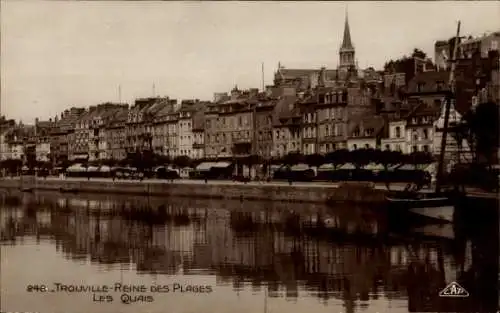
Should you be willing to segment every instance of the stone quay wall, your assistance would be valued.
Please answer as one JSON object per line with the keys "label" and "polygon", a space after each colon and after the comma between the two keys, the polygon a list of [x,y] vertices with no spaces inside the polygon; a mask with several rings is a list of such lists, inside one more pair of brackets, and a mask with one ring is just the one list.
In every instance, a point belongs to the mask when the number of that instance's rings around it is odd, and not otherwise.
{"label": "stone quay wall", "polygon": [[291,185],[264,183],[260,184],[252,183],[247,184],[231,182],[203,183],[175,182],[135,182],[87,180],[58,180],[24,179],[0,179],[0,188],[7,189],[14,189],[28,191],[53,191],[57,192],[90,193],[144,195],[170,197],[184,197],[218,199],[230,199],[313,203],[344,202],[367,203],[380,202],[385,199],[385,191],[364,184],[318,185],[311,184]]}

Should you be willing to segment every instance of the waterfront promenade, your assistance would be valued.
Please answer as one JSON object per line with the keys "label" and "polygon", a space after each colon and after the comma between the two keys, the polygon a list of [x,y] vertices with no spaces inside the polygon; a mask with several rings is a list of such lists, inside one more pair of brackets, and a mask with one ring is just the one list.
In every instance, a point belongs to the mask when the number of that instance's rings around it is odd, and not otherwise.
{"label": "waterfront promenade", "polygon": [[[115,180],[108,178],[101,178],[51,177],[43,178],[38,176],[35,180],[17,177],[2,177],[0,181],[0,188],[35,189],[43,190],[85,192],[95,193],[144,194],[163,196],[170,196],[259,200],[323,203],[328,200],[363,202],[367,203],[384,199],[388,190],[386,185],[382,183],[361,182],[292,182],[275,180],[271,181],[257,181],[241,182],[229,180],[202,180],[180,179],[171,180],[159,179],[145,179],[141,181],[137,179]],[[467,194],[474,197],[483,198],[498,198],[498,194],[484,191],[476,188],[466,188]],[[392,191],[403,191],[408,183],[391,183],[388,188]],[[424,188],[420,192],[433,192],[434,185],[429,188]]]}
{"label": "waterfront promenade", "polygon": [[[0,178],[0,188],[9,189],[21,189],[26,191],[39,190],[62,192],[70,192],[149,195],[171,197],[183,197],[273,201],[323,203],[330,201],[341,201],[371,203],[378,202],[384,202],[387,189],[384,184],[376,185],[369,183],[360,183],[352,182],[347,184],[326,182],[292,182],[291,184],[287,181],[261,181],[241,182],[226,180],[196,180],[182,179],[170,180],[154,179],[134,180],[113,180],[109,178],[68,178],[51,177],[43,178],[25,177],[21,178]],[[407,185],[401,184],[391,186],[391,190],[401,190]]]}
{"label": "waterfront promenade", "polygon": [[[138,179],[121,179],[103,178],[99,177],[90,179],[83,177],[68,177],[62,178],[53,176],[48,178],[39,177],[35,178],[39,181],[84,182],[104,182],[112,184],[116,183],[139,184],[173,184],[196,185],[216,185],[221,186],[225,185],[260,186],[291,186],[299,188],[337,188],[344,182],[329,182],[323,181],[303,182],[295,181],[291,184],[287,181],[282,180],[262,181],[254,181],[244,182],[229,180],[211,180],[181,179],[176,179],[172,180],[152,178],[140,180]],[[407,185],[407,183],[390,183],[390,190],[402,191]],[[373,189],[383,190],[387,190],[386,184],[380,183],[375,183],[365,182],[368,184],[373,184]],[[20,177],[2,177],[0,180],[20,180]]]}

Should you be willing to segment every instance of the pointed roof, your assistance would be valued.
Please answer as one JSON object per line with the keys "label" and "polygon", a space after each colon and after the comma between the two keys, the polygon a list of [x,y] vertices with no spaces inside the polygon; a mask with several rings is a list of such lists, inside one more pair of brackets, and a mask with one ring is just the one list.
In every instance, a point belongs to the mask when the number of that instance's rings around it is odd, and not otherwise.
{"label": "pointed roof", "polygon": [[345,21],[344,30],[343,39],[341,47],[341,50],[354,50],[351,39],[350,30],[348,19],[347,8],[346,10],[345,17]]}

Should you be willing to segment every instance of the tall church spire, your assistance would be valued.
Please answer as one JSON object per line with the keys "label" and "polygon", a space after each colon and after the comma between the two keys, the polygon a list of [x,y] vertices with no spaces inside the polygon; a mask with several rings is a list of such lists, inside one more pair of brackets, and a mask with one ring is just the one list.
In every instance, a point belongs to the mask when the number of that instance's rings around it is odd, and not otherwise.
{"label": "tall church spire", "polygon": [[348,17],[347,9],[346,7],[344,30],[342,44],[339,51],[339,67],[343,72],[354,69],[356,65],[355,62],[355,51],[354,47],[352,43],[349,24]]}
{"label": "tall church spire", "polygon": [[344,31],[343,35],[343,39],[341,47],[341,50],[354,50],[351,39],[350,30],[348,19],[348,14],[347,9],[346,7],[345,18]]}

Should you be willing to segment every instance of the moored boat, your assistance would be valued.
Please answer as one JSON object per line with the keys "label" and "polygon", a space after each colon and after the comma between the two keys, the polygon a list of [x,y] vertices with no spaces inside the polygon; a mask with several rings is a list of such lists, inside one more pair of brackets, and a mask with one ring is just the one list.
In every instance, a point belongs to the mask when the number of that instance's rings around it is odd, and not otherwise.
{"label": "moored boat", "polygon": [[394,213],[416,215],[415,218],[419,217],[423,219],[428,219],[434,222],[453,222],[454,206],[453,198],[450,194],[440,193],[420,193],[416,192],[414,193],[402,192],[398,194],[396,193],[386,197],[389,206],[393,214]]}

